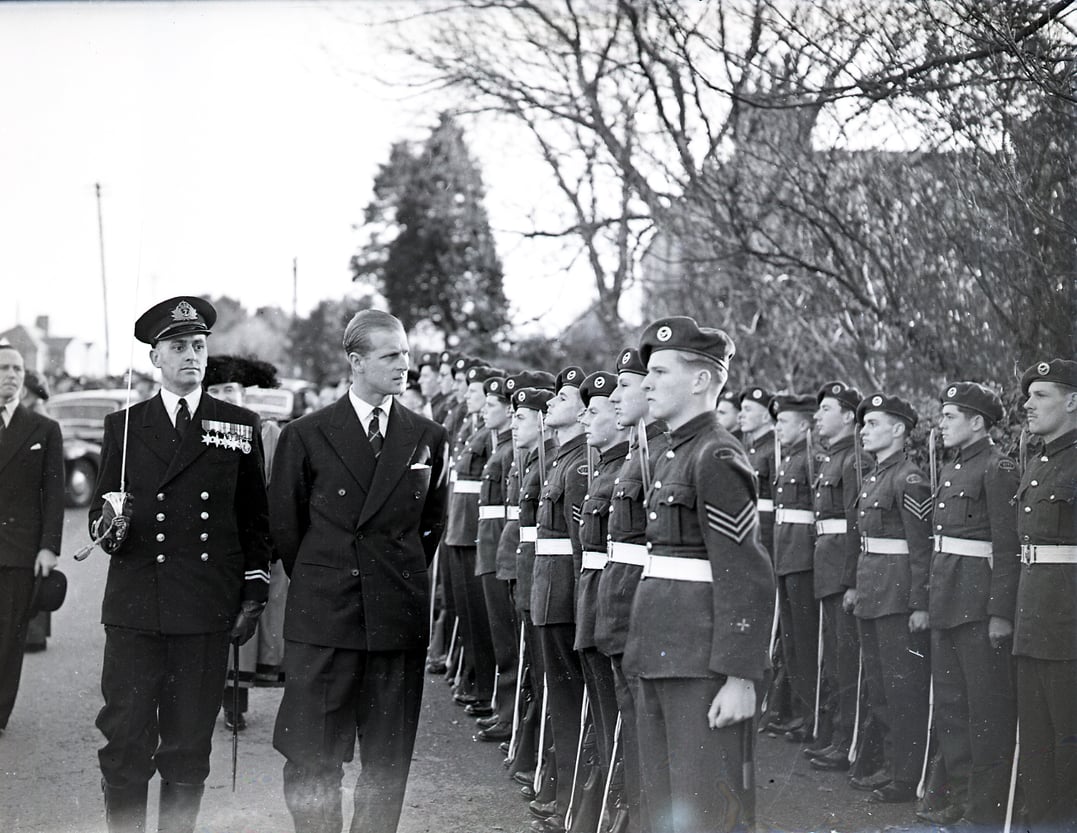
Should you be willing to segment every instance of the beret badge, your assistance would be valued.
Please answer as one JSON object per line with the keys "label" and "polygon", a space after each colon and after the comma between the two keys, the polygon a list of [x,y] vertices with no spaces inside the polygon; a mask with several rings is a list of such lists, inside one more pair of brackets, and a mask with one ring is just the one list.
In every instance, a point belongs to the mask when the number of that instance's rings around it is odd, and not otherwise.
{"label": "beret badge", "polygon": [[946,398],[952,398],[957,395],[957,390],[956,386],[952,386],[947,389],[946,394]]}
{"label": "beret badge", "polygon": [[1037,365],[1036,370],[1039,375],[1043,376],[1047,375],[1050,371],[1050,367],[1049,363],[1045,362],[1041,362]]}
{"label": "beret badge", "polygon": [[655,338],[660,342],[667,342],[671,339],[673,334],[672,329],[668,326],[662,326],[655,332]]}
{"label": "beret badge", "polygon": [[883,405],[883,396],[877,395],[872,398],[871,402],[872,406],[877,407]]}

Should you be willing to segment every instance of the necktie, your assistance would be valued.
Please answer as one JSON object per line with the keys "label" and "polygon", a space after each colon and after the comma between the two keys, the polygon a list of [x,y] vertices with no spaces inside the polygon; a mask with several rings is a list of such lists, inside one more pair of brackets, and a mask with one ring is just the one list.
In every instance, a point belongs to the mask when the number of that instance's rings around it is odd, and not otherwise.
{"label": "necktie", "polygon": [[179,398],[178,407],[176,417],[176,431],[180,439],[182,440],[191,422],[191,415],[185,398]]}
{"label": "necktie", "polygon": [[368,429],[368,439],[375,457],[379,456],[383,443],[383,437],[380,428],[380,419],[383,411],[378,407],[375,407],[372,411]]}

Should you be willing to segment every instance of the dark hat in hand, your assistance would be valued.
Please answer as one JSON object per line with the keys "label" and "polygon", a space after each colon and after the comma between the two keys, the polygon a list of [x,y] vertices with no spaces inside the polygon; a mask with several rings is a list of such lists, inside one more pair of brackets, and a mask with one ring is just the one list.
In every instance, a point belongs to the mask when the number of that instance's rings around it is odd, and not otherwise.
{"label": "dark hat in hand", "polygon": [[135,323],[134,334],[139,341],[154,346],[160,341],[186,335],[209,334],[217,316],[215,308],[206,300],[193,296],[178,296],[158,303],[143,313]]}
{"label": "dark hat in hand", "polygon": [[955,382],[950,384],[942,390],[940,397],[942,405],[952,404],[982,414],[992,425],[1002,418],[1004,412],[1002,403],[998,394],[983,385],[973,382]]}
{"label": "dark hat in hand", "polygon": [[65,574],[57,569],[52,569],[47,576],[36,576],[34,581],[30,607],[31,615],[41,612],[54,612],[60,608],[65,600],[67,589],[67,580]]}
{"label": "dark hat in hand", "polygon": [[676,350],[695,354],[711,360],[728,371],[729,362],[735,353],[734,342],[728,334],[719,329],[699,326],[695,320],[686,316],[674,316],[656,320],[645,329],[640,339],[639,352],[642,361],[645,365],[649,360],[652,353],[662,350]]}

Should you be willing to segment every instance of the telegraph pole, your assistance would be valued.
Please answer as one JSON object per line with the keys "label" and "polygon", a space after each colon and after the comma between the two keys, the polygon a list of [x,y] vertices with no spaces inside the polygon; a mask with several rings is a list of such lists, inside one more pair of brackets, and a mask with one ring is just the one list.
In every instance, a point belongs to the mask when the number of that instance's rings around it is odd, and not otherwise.
{"label": "telegraph pole", "polygon": [[99,244],[104,315],[105,359],[105,371],[107,376],[110,370],[110,348],[109,325],[108,321],[109,313],[105,259],[101,197],[101,188],[100,183],[95,183],[95,187],[99,232]]}

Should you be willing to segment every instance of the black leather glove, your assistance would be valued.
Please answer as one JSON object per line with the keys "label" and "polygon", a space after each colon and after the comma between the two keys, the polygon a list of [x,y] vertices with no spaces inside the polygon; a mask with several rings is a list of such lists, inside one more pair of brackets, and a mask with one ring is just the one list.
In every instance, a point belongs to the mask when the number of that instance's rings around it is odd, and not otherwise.
{"label": "black leather glove", "polygon": [[[111,492],[104,495],[102,513],[95,526],[94,537],[105,552],[113,555],[126,540],[133,511],[133,496],[129,493],[117,493]],[[117,499],[122,498],[122,510],[117,514],[112,498]]]}
{"label": "black leather glove", "polygon": [[230,639],[240,645],[244,644],[254,635],[260,615],[266,606],[265,602],[246,600],[242,604],[240,612],[237,617],[230,634]]}

